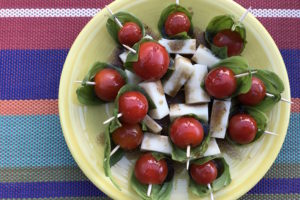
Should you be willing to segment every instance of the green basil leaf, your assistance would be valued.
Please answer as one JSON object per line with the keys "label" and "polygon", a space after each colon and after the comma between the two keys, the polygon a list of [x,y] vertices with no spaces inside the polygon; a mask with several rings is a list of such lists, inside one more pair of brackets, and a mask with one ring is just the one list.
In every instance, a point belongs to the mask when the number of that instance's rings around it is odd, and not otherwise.
{"label": "green basil leaf", "polygon": [[[211,160],[213,160],[219,164],[223,165],[221,166],[222,170],[220,175],[220,171],[218,171],[218,176],[216,180],[212,182],[211,187],[214,192],[219,190],[230,184],[231,180],[231,178],[228,164],[227,163],[224,158],[220,157],[206,157],[190,162],[193,164],[203,164]],[[201,197],[207,196],[209,194],[209,190],[207,186],[198,184],[191,178],[190,179],[190,184],[189,182],[190,189],[192,192],[194,194]]]}
{"label": "green basil leaf", "polygon": [[158,161],[162,159],[166,158],[166,156],[164,154],[156,152],[153,152],[151,153],[154,158]]}
{"label": "green basil leaf", "polygon": [[167,182],[165,182],[161,185],[154,184],[152,185],[152,189],[150,197],[147,196],[147,193],[148,185],[140,183],[135,176],[134,172],[131,177],[130,182],[131,186],[136,193],[144,200],[167,200],[170,198],[171,192],[173,185],[173,178],[171,181]]}
{"label": "green basil leaf", "polygon": [[237,22],[235,22],[235,20],[234,16],[230,15],[221,15],[213,18],[209,23],[206,29],[205,34],[205,38],[208,43],[210,46],[213,53],[220,58],[223,59],[228,57],[227,50],[227,48],[222,47],[218,47],[213,44],[213,39],[216,34],[225,29],[231,29],[234,24],[236,26],[235,31],[239,33],[244,43],[242,52],[247,42],[246,39],[246,31],[244,25]]}
{"label": "green basil leaf", "polygon": [[[192,15],[187,9],[179,5],[175,4],[171,4],[162,11],[158,24],[158,29],[160,32],[163,38],[174,39],[190,39],[193,34],[193,30]],[[189,19],[191,24],[189,32],[187,34],[186,32],[180,33],[174,36],[170,37],[166,34],[164,26],[165,24],[165,22],[170,14],[174,13],[175,12],[182,12],[186,14]]]}
{"label": "green basil leaf", "polygon": [[245,58],[244,58],[240,56],[232,56],[234,57],[227,58],[223,60],[222,60],[211,68],[212,69],[223,66],[228,68],[232,70],[233,71],[235,75],[243,73],[249,72],[249,74],[250,75],[238,78],[237,79],[237,88],[235,92],[231,97],[234,97],[240,94],[242,94],[246,93],[250,90],[252,81],[252,74],[250,73],[250,69],[248,63]]}
{"label": "green basil leaf", "polygon": [[110,167],[114,166],[118,161],[120,161],[125,154],[125,151],[123,149],[119,148],[110,158]]}
{"label": "green basil leaf", "polygon": [[147,126],[143,120],[141,123],[142,127],[142,131],[145,132],[148,130]]}
{"label": "green basil leaf", "polygon": [[119,12],[117,13],[116,13],[112,16],[108,18],[106,25],[107,30],[113,39],[119,44],[120,44],[119,42],[118,35],[120,28],[116,22],[115,23],[114,17],[115,17],[123,24],[125,24],[127,22],[133,22],[137,24],[141,29],[143,37],[144,35],[145,37],[145,29],[143,23],[135,16],[127,12]]}
{"label": "green basil leaf", "polygon": [[84,78],[81,85],[83,85],[76,90],[77,97],[80,103],[87,105],[97,105],[101,104],[106,103],[106,102],[102,100],[97,97],[94,91],[94,86],[85,84],[88,81],[94,81],[94,78],[97,73],[103,69],[108,68],[110,68],[116,70],[122,77],[125,81],[127,84],[128,80],[126,73],[121,69],[120,68],[113,65],[101,62],[96,62],[96,63],[92,65],[87,74]]}
{"label": "green basil leaf", "polygon": [[281,95],[279,94],[274,94],[273,93],[274,97],[268,97],[266,96],[263,101],[258,104],[259,105],[253,106],[253,107],[259,110],[266,112],[270,110],[273,106],[281,100]]}

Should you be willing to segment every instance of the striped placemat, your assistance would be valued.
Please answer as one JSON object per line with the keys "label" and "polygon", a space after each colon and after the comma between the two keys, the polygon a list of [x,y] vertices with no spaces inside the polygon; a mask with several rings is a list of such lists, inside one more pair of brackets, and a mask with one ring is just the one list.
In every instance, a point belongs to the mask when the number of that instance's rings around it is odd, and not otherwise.
{"label": "striped placemat", "polygon": [[[84,1],[48,0],[18,0],[14,1],[0,0],[0,199],[48,199],[52,198],[61,199],[110,199],[100,191],[85,177],[77,166],[69,152],[64,140],[60,125],[57,106],[58,90],[60,75],[66,56],[71,45],[82,28],[104,5],[109,4],[112,0],[88,0]],[[261,181],[241,199],[300,199],[300,82],[300,0],[236,0],[245,7],[252,6],[252,11],[264,25],[277,43],[286,64],[290,80],[293,105],[287,137],[279,155],[272,167]]]}

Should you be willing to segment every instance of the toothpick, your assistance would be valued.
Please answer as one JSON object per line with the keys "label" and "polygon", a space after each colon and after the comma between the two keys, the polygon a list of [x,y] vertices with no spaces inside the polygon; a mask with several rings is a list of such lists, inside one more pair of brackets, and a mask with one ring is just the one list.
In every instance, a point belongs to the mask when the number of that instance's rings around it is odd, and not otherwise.
{"label": "toothpick", "polygon": [[112,156],[120,147],[120,145],[118,145],[111,151],[110,156]]}
{"label": "toothpick", "polygon": [[238,26],[243,22],[247,15],[251,10],[251,6],[250,6],[243,15],[242,15],[237,23],[238,24],[234,23],[231,29],[231,31],[234,31],[236,28]]}
{"label": "toothpick", "polygon": [[137,53],[136,50],[124,44],[122,44],[124,48],[125,48],[131,52],[135,54]]}
{"label": "toothpick", "polygon": [[147,196],[150,197],[152,189],[152,184],[149,184],[148,187],[147,192]]}
{"label": "toothpick", "polygon": [[210,196],[211,200],[214,200],[213,192],[210,184],[207,185],[210,192]]}
{"label": "toothpick", "polygon": [[[114,120],[115,117],[114,116],[110,118],[103,122],[103,126],[104,125]],[[118,113],[117,118],[120,118],[122,115],[122,113]]]}
{"label": "toothpick", "polygon": [[273,132],[267,131],[265,129],[264,133],[267,134],[273,135],[277,136],[278,134]]}
{"label": "toothpick", "polygon": [[[244,76],[248,76],[249,75],[249,72],[245,72],[245,73],[238,74],[233,77],[237,78],[244,77]],[[253,74],[257,73],[257,71],[251,71],[250,73]]]}
{"label": "toothpick", "polygon": [[113,12],[111,10],[108,6],[105,6],[108,11],[109,12],[112,17],[113,15],[113,17],[115,21],[118,25],[121,29],[123,27],[122,23],[118,20],[118,18],[114,16]]}
{"label": "toothpick", "polygon": [[[96,85],[96,83],[94,82],[87,81],[86,84],[89,85]],[[82,81],[74,81],[74,83],[78,83],[82,84]]]}
{"label": "toothpick", "polygon": [[[293,104],[293,102],[288,100],[284,98],[280,98],[282,99],[280,100],[288,103]],[[266,96],[271,97],[275,97],[273,94],[267,93],[266,92]]]}
{"label": "toothpick", "polygon": [[179,1],[180,0],[176,0],[176,5],[179,5],[180,4]]}
{"label": "toothpick", "polygon": [[186,164],[186,168],[188,171],[189,167],[190,159],[190,154],[191,146],[189,145],[187,146],[186,155],[188,159]]}

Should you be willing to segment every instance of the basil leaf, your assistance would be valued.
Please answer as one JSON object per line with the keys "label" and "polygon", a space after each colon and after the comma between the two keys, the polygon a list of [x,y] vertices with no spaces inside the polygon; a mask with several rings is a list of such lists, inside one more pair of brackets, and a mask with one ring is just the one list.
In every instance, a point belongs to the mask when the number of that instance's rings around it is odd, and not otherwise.
{"label": "basil leaf", "polygon": [[92,65],[87,74],[84,78],[81,85],[83,85],[77,89],[76,92],[79,102],[85,105],[97,105],[101,104],[106,103],[106,102],[97,97],[94,91],[94,86],[90,85],[87,85],[86,81],[94,81],[94,78],[97,73],[103,69],[108,68],[110,68],[116,70],[122,77],[125,81],[127,84],[128,80],[126,73],[121,69],[120,68],[113,65],[101,62],[96,62],[96,63]]}
{"label": "basil leaf", "polygon": [[109,128],[110,132],[112,132],[121,126],[122,126],[117,116],[119,112],[119,100],[120,96],[126,92],[132,91],[136,91],[142,93],[146,98],[148,102],[149,107],[149,111],[151,109],[155,109],[156,107],[154,103],[147,93],[140,87],[137,85],[127,84],[120,88],[120,89],[115,100],[115,106],[113,112],[114,116],[114,120],[110,123]]}
{"label": "basil leaf", "polygon": [[253,107],[259,110],[266,112],[270,110],[273,106],[281,100],[281,95],[279,94],[274,94],[273,93],[274,97],[268,97],[266,96],[263,101],[258,104],[259,105],[253,106]]}
{"label": "basil leaf", "polygon": [[145,29],[143,23],[135,16],[127,12],[120,12],[116,13],[112,16],[108,18],[106,25],[107,30],[111,36],[117,43],[121,45],[118,38],[118,34],[120,29],[119,25],[115,22],[114,17],[116,17],[123,25],[127,22],[133,22],[137,24],[141,29],[143,37],[144,35],[145,37]]}
{"label": "basil leaf", "polygon": [[235,75],[243,73],[249,72],[249,74],[250,75],[238,78],[237,79],[237,88],[233,95],[230,97],[234,97],[240,94],[242,94],[246,93],[250,90],[252,81],[252,75],[250,72],[249,66],[248,63],[245,58],[244,58],[240,56],[232,56],[234,57],[227,58],[223,60],[211,67],[211,69],[215,69],[215,68],[223,66],[230,69],[234,72]]}
{"label": "basil leaf", "polygon": [[135,176],[135,175],[133,172],[130,182],[131,186],[136,193],[144,200],[167,200],[170,198],[171,192],[173,185],[173,178],[171,181],[165,182],[161,185],[154,184],[153,183],[150,197],[147,196],[147,193],[148,185],[140,183]]}
{"label": "basil leaf", "polygon": [[[110,167],[114,166],[118,161],[120,161],[125,154],[125,151],[123,149],[119,148],[110,158]],[[114,148],[113,146],[112,150]]]}
{"label": "basil leaf", "polygon": [[[228,164],[227,163],[224,158],[220,157],[215,157],[212,156],[203,158],[196,160],[191,162],[191,164],[203,164],[211,160],[214,160],[218,165],[222,165],[219,167],[218,168],[218,175],[217,179],[212,182],[211,186],[213,191],[217,191],[221,189],[230,184],[231,180],[231,178]],[[191,178],[189,183],[190,189],[192,192],[194,194],[201,197],[206,196],[209,194],[209,190],[207,186],[198,184]]]}
{"label": "basil leaf", "polygon": [[[190,39],[193,34],[193,30],[192,15],[187,9],[179,5],[175,4],[171,4],[162,11],[158,24],[158,29],[160,32],[163,38],[174,39]],[[182,12],[186,14],[189,19],[191,24],[189,32],[187,34],[186,32],[180,33],[174,36],[170,37],[166,34],[164,26],[165,24],[165,22],[170,14],[174,13],[177,12]]]}
{"label": "basil leaf", "polygon": [[153,152],[151,153],[154,158],[158,161],[162,159],[166,158],[166,156],[164,154],[156,152]]}
{"label": "basil leaf", "polygon": [[221,15],[213,18],[209,23],[206,29],[205,34],[205,38],[208,43],[210,46],[213,53],[220,58],[223,59],[228,57],[227,51],[227,47],[218,47],[213,44],[213,39],[216,34],[225,29],[231,29],[234,24],[236,26],[235,31],[238,32],[243,40],[244,45],[242,50],[242,52],[247,42],[246,41],[246,31],[244,25],[240,23],[236,22],[234,16],[230,15]]}

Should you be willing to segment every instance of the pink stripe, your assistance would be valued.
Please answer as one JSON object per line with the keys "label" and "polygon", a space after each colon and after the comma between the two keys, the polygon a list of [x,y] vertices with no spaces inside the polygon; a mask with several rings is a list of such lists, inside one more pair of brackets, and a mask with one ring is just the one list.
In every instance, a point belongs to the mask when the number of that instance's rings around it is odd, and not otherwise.
{"label": "pink stripe", "polygon": [[113,0],[62,0],[57,0],[53,1],[47,0],[0,0],[0,4],[2,9],[9,8],[90,8],[88,7],[95,8],[101,8],[111,3]]}
{"label": "pink stripe", "polygon": [[58,100],[23,100],[19,101],[11,100],[1,100],[0,103],[0,115],[48,115],[53,114],[57,115],[58,113]]}
{"label": "pink stripe", "polygon": [[298,113],[300,113],[300,98],[292,98],[292,101],[293,103],[291,107],[291,112]]}
{"label": "pink stripe", "polygon": [[251,6],[253,7],[251,8],[259,8],[278,9],[300,9],[300,1],[298,0],[234,0],[238,3],[244,7],[247,8]]}

